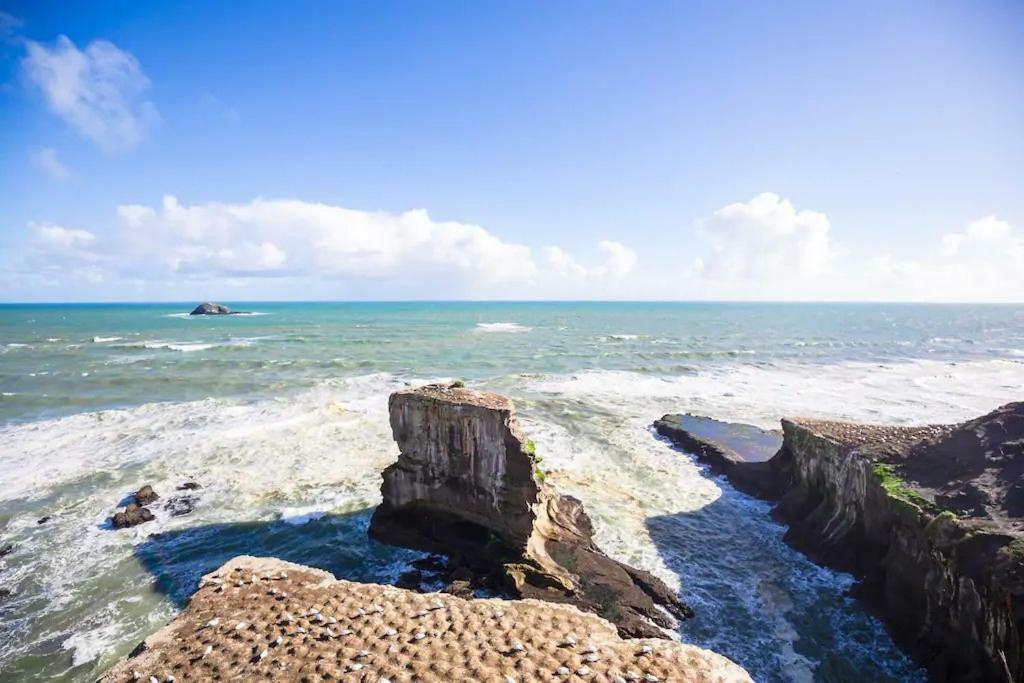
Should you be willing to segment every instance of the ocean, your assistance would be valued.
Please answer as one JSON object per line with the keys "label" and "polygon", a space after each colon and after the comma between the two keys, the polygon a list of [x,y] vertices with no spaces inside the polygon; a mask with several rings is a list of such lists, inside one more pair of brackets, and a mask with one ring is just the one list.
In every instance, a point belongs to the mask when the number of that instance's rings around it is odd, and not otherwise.
{"label": "ocean", "polygon": [[[787,414],[905,424],[962,420],[1024,396],[1024,307],[961,305],[632,303],[225,303],[250,314],[225,317],[188,317],[192,304],[0,305],[0,545],[15,546],[0,562],[0,626],[0,680],[89,681],[173,616],[186,601],[199,576],[238,554],[271,555],[328,569],[344,579],[388,582],[419,554],[374,543],[365,536],[370,514],[379,500],[380,471],[398,455],[388,425],[387,396],[398,388],[430,381],[455,379],[511,396],[555,486],[582,499],[595,521],[599,544],[615,558],[652,571],[677,587],[697,615],[679,628],[679,639],[721,652],[749,670],[757,681],[916,681],[925,677],[893,644],[882,626],[846,594],[853,578],[816,566],[782,542],[784,528],[768,518],[768,505],[744,495],[651,432],[650,423],[667,411],[694,413],[772,428]],[[200,483],[192,513],[177,517],[157,502],[155,521],[121,532],[112,529],[108,517],[130,492],[150,482],[166,502],[186,480]]]}

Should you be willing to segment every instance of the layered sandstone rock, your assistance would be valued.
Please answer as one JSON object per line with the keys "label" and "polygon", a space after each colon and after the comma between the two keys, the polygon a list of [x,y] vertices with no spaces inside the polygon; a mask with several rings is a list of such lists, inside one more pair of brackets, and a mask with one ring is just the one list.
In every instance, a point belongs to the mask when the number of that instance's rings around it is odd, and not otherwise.
{"label": "layered sandstone rock", "polygon": [[683,683],[750,682],[748,674],[726,658],[703,649],[664,640],[622,640],[608,621],[568,606],[533,601],[467,600],[449,595],[426,595],[393,587],[336,580],[327,572],[270,558],[240,557],[203,578],[187,609],[99,679],[103,683],[146,681],[270,680],[288,682],[346,681],[371,683],[491,681],[657,681]]}
{"label": "layered sandstone rock", "polygon": [[389,402],[391,425],[400,450],[399,460],[384,471],[383,502],[372,517],[371,535],[384,542],[464,558],[474,572],[495,578],[494,584],[511,596],[570,603],[609,619],[626,636],[664,636],[662,629],[677,625],[669,615],[684,619],[692,615],[671,589],[653,575],[607,558],[593,542],[593,527],[579,500],[559,493],[542,479],[532,445],[519,430],[512,403],[504,397],[453,386],[432,385],[394,393]]}
{"label": "layered sandstone rock", "polygon": [[783,419],[784,444],[764,474],[770,487],[783,486],[784,493],[773,514],[790,525],[786,540],[818,561],[854,572],[861,580],[856,592],[885,619],[896,640],[913,651],[935,681],[1024,681],[1024,403],[1011,403],[985,416],[957,425],[898,427],[800,419]]}

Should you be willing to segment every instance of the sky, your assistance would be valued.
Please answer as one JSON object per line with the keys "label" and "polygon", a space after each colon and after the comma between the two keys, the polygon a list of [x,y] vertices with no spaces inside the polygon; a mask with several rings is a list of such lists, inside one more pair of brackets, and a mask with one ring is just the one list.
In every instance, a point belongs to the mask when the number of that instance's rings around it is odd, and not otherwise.
{"label": "sky", "polygon": [[1024,3],[1013,1],[799,2],[310,2],[0,2],[0,301],[91,301],[493,299],[1024,301]]}

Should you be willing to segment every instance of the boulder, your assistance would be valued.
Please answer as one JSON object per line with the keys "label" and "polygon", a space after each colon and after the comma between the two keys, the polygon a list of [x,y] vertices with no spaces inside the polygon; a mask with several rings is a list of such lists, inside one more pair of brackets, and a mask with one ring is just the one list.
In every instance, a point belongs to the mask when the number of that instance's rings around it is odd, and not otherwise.
{"label": "boulder", "polygon": [[140,506],[135,503],[131,503],[123,510],[115,513],[112,518],[113,526],[118,529],[132,527],[145,522],[151,521],[156,518],[148,508]]}
{"label": "boulder", "polygon": [[151,486],[152,485],[145,485],[133,494],[133,498],[135,503],[140,506],[145,506],[159,499],[159,497]]}
{"label": "boulder", "polygon": [[509,596],[569,603],[598,614],[615,624],[620,634],[627,637],[666,637],[662,629],[676,626],[669,613],[682,620],[693,614],[660,579],[609,558],[594,544],[592,523],[579,500],[562,494],[545,482],[532,443],[521,433],[511,401],[497,394],[475,391],[456,385],[431,385],[393,393],[388,403],[392,430],[400,451],[398,461],[383,471],[382,502],[372,517],[370,535],[383,542],[471,560],[464,563],[479,575],[480,583],[493,583]]}
{"label": "boulder", "polygon": [[202,304],[201,304],[191,311],[190,315],[230,315],[232,312],[228,307],[221,304],[207,302]]}

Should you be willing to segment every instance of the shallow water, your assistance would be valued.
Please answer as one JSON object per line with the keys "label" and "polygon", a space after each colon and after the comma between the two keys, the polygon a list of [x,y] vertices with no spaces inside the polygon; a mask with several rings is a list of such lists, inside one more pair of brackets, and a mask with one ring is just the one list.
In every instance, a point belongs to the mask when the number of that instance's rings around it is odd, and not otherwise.
{"label": "shallow water", "polygon": [[[720,651],[749,669],[757,680],[913,680],[922,678],[875,622],[844,594],[851,577],[817,567],[781,543],[783,529],[766,517],[767,505],[736,492],[652,433],[648,425],[664,412],[691,412],[773,428],[786,413],[898,422],[949,421],[976,415],[1015,398],[1024,382],[1024,310],[1019,307],[936,306],[655,304],[249,304],[240,307],[261,315],[203,318],[181,316],[192,306],[0,306],[0,538],[17,546],[0,564],[0,585],[15,592],[0,608],[0,680],[89,680],[173,615],[203,573],[238,553],[266,554],[315,565],[356,580],[389,581],[415,554],[369,542],[365,533],[372,507],[379,502],[380,471],[397,456],[387,421],[387,395],[399,387],[433,379],[459,379],[512,396],[555,484],[585,500],[603,547],[618,558],[654,571],[681,590],[698,615],[679,630],[681,639]],[[166,497],[187,479],[202,483],[196,512],[175,518],[157,505],[157,521],[126,531],[112,531],[107,520],[119,500],[145,482]]]}

